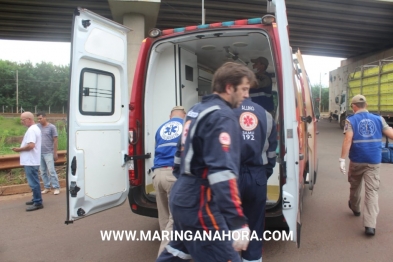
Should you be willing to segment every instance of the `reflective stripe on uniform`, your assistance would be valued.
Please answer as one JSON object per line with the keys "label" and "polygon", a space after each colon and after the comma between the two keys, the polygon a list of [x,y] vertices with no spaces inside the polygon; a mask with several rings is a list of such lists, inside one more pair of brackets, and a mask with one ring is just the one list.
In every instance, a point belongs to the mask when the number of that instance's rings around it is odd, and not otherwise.
{"label": "reflective stripe on uniform", "polygon": [[190,145],[187,152],[186,151],[185,162],[185,173],[187,174],[191,174],[190,169],[191,162],[193,155],[193,153],[192,140],[200,120],[202,119],[208,114],[216,110],[218,110],[221,108],[217,105],[216,105],[206,109],[199,113],[197,120],[196,118],[196,122],[193,126],[190,132],[189,137]]}
{"label": "reflective stripe on uniform", "polygon": [[249,97],[257,97],[262,96],[271,97],[272,95],[273,94],[269,94],[264,92],[260,92],[256,93],[252,93],[252,95],[250,92]]}
{"label": "reflective stripe on uniform", "polygon": [[276,155],[276,151],[269,151],[271,152],[267,152],[267,157],[270,158],[274,158]]}
{"label": "reflective stripe on uniform", "polygon": [[187,260],[192,259],[191,255],[189,254],[187,254],[179,250],[174,248],[169,245],[168,245],[164,248],[166,248],[167,252],[171,254],[176,257],[178,257],[182,259]]}
{"label": "reflective stripe on uniform", "polygon": [[236,180],[236,175],[232,172],[227,170],[225,171],[217,172],[212,174],[208,176],[208,178],[210,185],[211,185],[222,182],[230,180],[235,178]]}
{"label": "reflective stripe on uniform", "polygon": [[157,148],[161,147],[172,146],[177,146],[177,143],[164,143],[166,144],[162,144],[158,146],[157,147]]}
{"label": "reflective stripe on uniform", "polygon": [[383,142],[379,139],[372,139],[370,140],[353,140],[353,143],[360,143],[375,142]]}
{"label": "reflective stripe on uniform", "polygon": [[267,155],[267,151],[269,147],[269,144],[268,140],[270,136],[272,129],[273,124],[273,120],[272,115],[265,110],[266,118],[266,136],[262,153],[262,158],[263,164],[267,164],[268,162]]}
{"label": "reflective stripe on uniform", "polygon": [[174,156],[174,164],[181,164],[181,158],[179,157]]}

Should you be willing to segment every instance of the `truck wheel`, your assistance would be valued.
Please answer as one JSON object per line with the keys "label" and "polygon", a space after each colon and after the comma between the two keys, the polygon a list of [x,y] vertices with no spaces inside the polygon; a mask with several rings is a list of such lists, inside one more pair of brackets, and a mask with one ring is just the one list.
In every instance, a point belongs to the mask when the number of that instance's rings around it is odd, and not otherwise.
{"label": "truck wheel", "polygon": [[341,118],[343,119],[340,119],[340,128],[343,129],[344,129],[345,125],[346,118],[345,120],[345,118]]}

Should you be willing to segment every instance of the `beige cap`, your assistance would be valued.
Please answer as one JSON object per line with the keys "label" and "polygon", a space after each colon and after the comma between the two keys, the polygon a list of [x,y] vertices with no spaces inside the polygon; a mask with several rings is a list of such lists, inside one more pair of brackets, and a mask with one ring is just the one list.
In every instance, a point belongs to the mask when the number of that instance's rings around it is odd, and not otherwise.
{"label": "beige cap", "polygon": [[362,95],[358,94],[359,95],[356,95],[352,98],[351,103],[354,104],[359,103],[366,102],[366,98]]}
{"label": "beige cap", "polygon": [[264,57],[257,57],[259,58],[251,59],[252,64],[253,63],[260,62],[260,63],[265,65],[267,67],[269,64],[268,60]]}
{"label": "beige cap", "polygon": [[175,110],[181,110],[185,111],[184,107],[182,106],[176,106],[172,108],[171,112]]}

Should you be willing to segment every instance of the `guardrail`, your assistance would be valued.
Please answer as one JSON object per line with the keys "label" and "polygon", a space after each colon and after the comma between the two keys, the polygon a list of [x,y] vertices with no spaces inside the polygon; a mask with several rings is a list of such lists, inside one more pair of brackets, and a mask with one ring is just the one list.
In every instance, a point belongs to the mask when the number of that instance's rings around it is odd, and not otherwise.
{"label": "guardrail", "polygon": [[[16,168],[20,168],[24,167],[20,165],[20,158],[19,154],[14,154],[16,155],[8,155],[0,156],[0,170],[12,169]],[[57,165],[61,165],[65,163],[66,161],[66,150],[61,150],[59,151],[58,152],[58,160],[54,163]]]}

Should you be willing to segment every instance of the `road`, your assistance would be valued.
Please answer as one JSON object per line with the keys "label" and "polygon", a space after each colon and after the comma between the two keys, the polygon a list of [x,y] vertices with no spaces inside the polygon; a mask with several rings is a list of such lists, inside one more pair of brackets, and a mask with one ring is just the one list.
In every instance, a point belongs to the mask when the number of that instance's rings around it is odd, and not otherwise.
{"label": "road", "polygon": [[[301,242],[299,250],[293,242],[277,241],[265,242],[263,260],[268,261],[312,262],[325,261],[393,261],[393,204],[393,182],[392,165],[382,163],[381,174],[381,184],[379,193],[380,213],[375,237],[365,237],[362,217],[355,217],[347,206],[349,187],[347,180],[339,171],[338,164],[343,136],[337,124],[322,120],[319,124],[319,173],[313,195],[306,189],[303,204]],[[64,191],[59,195],[44,195],[45,209],[26,213],[24,203],[30,199],[30,194],[5,197],[0,197],[0,262],[16,261],[59,262],[133,261],[154,261],[160,242],[134,241],[101,241],[100,230],[158,230],[158,223],[156,219],[139,216],[132,213],[127,202],[120,206],[78,221],[70,225],[65,225],[66,213],[66,200]]]}

